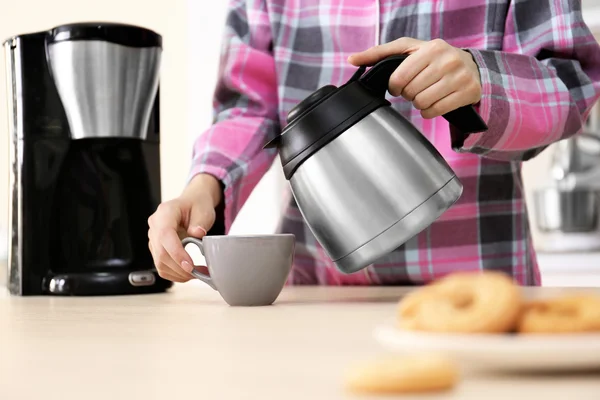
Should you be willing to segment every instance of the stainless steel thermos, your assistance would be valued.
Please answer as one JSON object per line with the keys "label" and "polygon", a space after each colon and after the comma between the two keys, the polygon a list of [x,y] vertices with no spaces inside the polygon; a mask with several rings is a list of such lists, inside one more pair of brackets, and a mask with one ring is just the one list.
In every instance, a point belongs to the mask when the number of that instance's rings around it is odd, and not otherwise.
{"label": "stainless steel thermos", "polygon": [[[460,198],[463,185],[438,151],[410,122],[393,109],[385,97],[391,74],[407,56],[392,56],[381,61],[367,70],[365,66],[359,68],[347,83],[338,88],[332,85],[324,86],[309,96],[288,113],[287,125],[281,134],[264,146],[268,148],[277,147],[285,175],[290,184],[294,198],[308,226],[339,270],[345,273],[356,272],[397,248],[432,223]],[[485,131],[487,127],[472,106],[465,106],[443,116],[463,134]]]}

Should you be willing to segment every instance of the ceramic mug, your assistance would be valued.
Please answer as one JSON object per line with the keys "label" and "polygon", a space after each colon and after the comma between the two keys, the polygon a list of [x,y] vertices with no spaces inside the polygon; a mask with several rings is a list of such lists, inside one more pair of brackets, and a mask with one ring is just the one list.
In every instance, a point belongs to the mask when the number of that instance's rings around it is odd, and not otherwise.
{"label": "ceramic mug", "polygon": [[183,247],[190,243],[197,246],[205,259],[210,276],[194,270],[191,275],[207,284],[219,293],[226,303],[232,306],[264,306],[272,304],[277,298],[285,285],[292,266],[295,246],[295,236],[291,234],[273,234],[271,235],[224,235],[206,236],[201,239],[190,237],[182,239]]}

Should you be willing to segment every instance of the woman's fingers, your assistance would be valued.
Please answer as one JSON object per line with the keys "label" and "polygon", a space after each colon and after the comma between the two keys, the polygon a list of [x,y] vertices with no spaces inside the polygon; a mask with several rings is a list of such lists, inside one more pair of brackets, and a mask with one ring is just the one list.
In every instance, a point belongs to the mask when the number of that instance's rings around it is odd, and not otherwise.
{"label": "woman's fingers", "polygon": [[372,65],[392,55],[405,54],[409,54],[414,52],[419,49],[420,46],[426,42],[408,37],[404,37],[387,43],[372,47],[364,51],[353,54],[348,58],[348,61],[355,66]]}
{"label": "woman's fingers", "polygon": [[169,268],[165,266],[166,267],[160,269],[163,271],[158,274],[164,279],[166,279],[173,282],[184,283],[192,279],[191,276],[186,277],[182,277],[182,276],[175,273]]}
{"label": "woman's fingers", "polygon": [[159,274],[162,278],[177,282],[186,282],[192,279],[192,275],[181,268],[177,264],[170,256],[169,254],[160,243],[154,245],[149,241],[149,247],[155,261],[155,266]]}
{"label": "woman's fingers", "polygon": [[183,218],[181,207],[177,202],[165,202],[160,205],[155,213],[148,219],[149,229],[148,235],[152,246],[152,252],[155,263],[160,275],[167,267],[171,272],[169,274],[174,275],[183,279],[191,279],[190,274],[193,268],[193,261],[189,255],[185,250],[182,244],[177,231],[181,225]]}
{"label": "woman's fingers", "polygon": [[[443,75],[439,73],[433,68],[430,66],[420,71],[417,75],[408,82],[397,95],[400,95],[407,100],[412,102],[420,94],[441,80]],[[394,74],[390,80],[390,87],[391,89],[397,80]],[[390,92],[393,96],[396,89],[393,93],[390,89]]]}
{"label": "woman's fingers", "polygon": [[173,269],[179,272],[184,271],[189,274],[193,269],[193,261],[185,249],[176,231],[172,229],[163,229],[158,232],[158,238],[166,254],[157,254],[167,259],[171,259],[174,263]]}
{"label": "woman's fingers", "polygon": [[423,118],[428,119],[443,115],[449,112],[461,107],[465,105],[462,94],[459,92],[454,92],[436,102],[429,107],[420,111]]}
{"label": "woman's fingers", "polygon": [[415,108],[421,110],[425,110],[430,108],[437,102],[443,99],[447,96],[454,92],[453,87],[448,83],[446,79],[442,79],[427,87],[423,90],[416,94],[412,101]]}

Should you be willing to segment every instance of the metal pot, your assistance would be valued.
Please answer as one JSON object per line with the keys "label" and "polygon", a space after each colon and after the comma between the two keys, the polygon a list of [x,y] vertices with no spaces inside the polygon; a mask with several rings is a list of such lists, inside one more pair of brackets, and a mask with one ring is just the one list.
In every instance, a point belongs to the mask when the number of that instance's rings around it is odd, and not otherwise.
{"label": "metal pot", "polygon": [[[392,108],[390,102],[385,99],[390,76],[407,56],[392,56],[378,63],[365,73],[367,67],[361,67],[346,84],[338,88],[331,85],[323,87],[305,99],[288,114],[288,124],[281,135],[264,146],[278,148],[285,176],[289,181],[296,202],[309,228],[340,271],[350,273],[360,270],[398,247],[427,227],[457,201],[463,190],[462,184],[437,150],[411,123]],[[453,111],[443,116],[459,131],[465,134],[484,131],[488,128],[471,105]]]}
{"label": "metal pot", "polygon": [[534,192],[535,213],[537,225],[541,231],[546,232],[583,233],[591,232],[597,230],[599,225],[600,203],[600,195],[598,191],[591,189],[582,189],[568,190],[557,187],[551,187],[538,190]]}

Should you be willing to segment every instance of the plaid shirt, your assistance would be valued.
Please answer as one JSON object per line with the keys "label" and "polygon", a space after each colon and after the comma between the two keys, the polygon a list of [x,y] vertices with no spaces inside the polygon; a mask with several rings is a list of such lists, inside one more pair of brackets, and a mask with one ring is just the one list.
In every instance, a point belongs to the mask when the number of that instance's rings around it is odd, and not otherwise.
{"label": "plaid shirt", "polygon": [[591,108],[600,95],[600,48],[582,19],[580,2],[573,0],[427,0],[230,0],[219,78],[214,99],[215,122],[195,140],[191,174],[208,173],[220,178],[225,188],[224,221],[220,221],[226,231],[253,189],[273,162],[276,152],[262,149],[263,144],[280,132],[289,110],[313,91],[326,84],[342,85],[357,69],[345,61],[350,54],[403,36],[422,40],[443,39],[453,46],[469,50],[479,66],[482,84],[482,100],[476,107],[490,128],[488,132],[471,136],[454,151],[451,146],[454,137],[445,119],[424,120],[413,105],[401,98],[389,98],[393,107],[410,120],[439,150],[462,181],[465,190],[460,200],[437,221],[397,250],[362,271],[349,275],[338,272],[304,222],[292,197],[282,218],[280,230],[296,234],[297,244],[294,265],[288,284],[355,285],[421,284],[456,270],[499,270],[507,272],[522,285],[540,285],[541,281],[531,237],[521,175],[521,162],[533,157],[552,143],[579,133]]}

